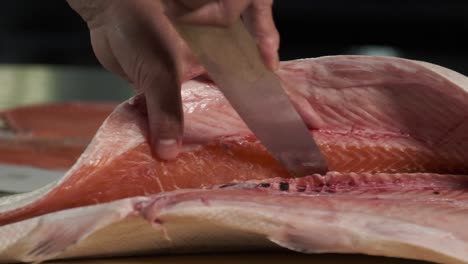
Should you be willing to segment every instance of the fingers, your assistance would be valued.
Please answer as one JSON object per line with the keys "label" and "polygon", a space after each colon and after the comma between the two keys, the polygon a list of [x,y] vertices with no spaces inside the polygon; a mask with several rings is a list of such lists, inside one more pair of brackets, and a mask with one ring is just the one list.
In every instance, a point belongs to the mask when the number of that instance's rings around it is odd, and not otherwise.
{"label": "fingers", "polygon": [[183,132],[183,114],[179,82],[173,73],[171,74],[158,74],[150,79],[147,83],[143,83],[145,97],[148,116],[148,121],[150,134],[149,138],[152,149],[159,158],[166,160],[171,160],[176,158],[179,153]]}
{"label": "fingers", "polygon": [[254,0],[243,15],[243,20],[250,32],[255,37],[262,57],[268,68],[274,71],[279,67],[279,60],[278,51],[280,40],[279,34],[274,23],[272,11],[273,0]]}
{"label": "fingers", "polygon": [[113,53],[109,43],[109,38],[108,40],[107,32],[103,29],[98,30],[91,30],[91,41],[92,47],[96,56],[98,60],[104,68],[113,73],[118,75],[124,79],[130,81],[124,71],[120,64]]}
{"label": "fingers", "polygon": [[86,7],[75,6],[87,14],[93,10],[88,8],[106,3],[107,8],[96,15],[102,23],[90,25],[92,44],[96,55],[103,66],[109,70],[127,79],[144,97],[146,102],[145,106],[148,119],[149,133],[148,135],[152,150],[157,157],[168,160],[175,159],[179,152],[183,131],[183,116],[180,89],[180,84],[185,74],[196,74],[202,70],[183,65],[185,58],[189,59],[193,56],[188,53],[188,48],[184,49],[182,41],[163,12],[161,1],[145,0],[113,1],[101,1],[97,4],[90,0],[85,1],[91,5]]}
{"label": "fingers", "polygon": [[234,1],[230,0],[166,0],[166,13],[171,17],[176,18],[179,22],[203,25],[223,26],[224,27],[232,25],[240,16],[243,11],[250,4],[251,0],[238,0]]}
{"label": "fingers", "polygon": [[159,1],[132,0],[127,2],[119,11],[120,18],[110,25],[110,48],[130,81],[139,92],[143,93],[145,98],[149,132],[148,139],[154,156],[164,160],[170,160],[175,159],[179,152],[183,133],[183,117],[180,88],[181,81],[188,66],[185,66],[183,59],[190,56],[185,50],[183,44],[177,33],[171,26],[170,22],[162,13],[162,8]]}
{"label": "fingers", "polygon": [[273,20],[272,8],[273,0],[165,0],[166,9],[166,13],[171,17],[185,23],[221,26],[228,26],[233,24],[240,16],[243,11],[243,19],[251,34],[255,36],[260,53],[267,67],[272,70],[276,70],[279,65],[279,60],[278,51],[280,37]]}

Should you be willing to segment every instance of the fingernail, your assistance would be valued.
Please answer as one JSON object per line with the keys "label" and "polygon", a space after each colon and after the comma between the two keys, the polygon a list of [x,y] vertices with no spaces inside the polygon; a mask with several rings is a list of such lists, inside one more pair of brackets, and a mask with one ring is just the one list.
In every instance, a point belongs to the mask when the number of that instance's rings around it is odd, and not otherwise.
{"label": "fingernail", "polygon": [[179,144],[177,140],[175,139],[161,139],[156,142],[155,146],[155,150],[160,159],[167,160],[172,160],[176,158],[179,153]]}

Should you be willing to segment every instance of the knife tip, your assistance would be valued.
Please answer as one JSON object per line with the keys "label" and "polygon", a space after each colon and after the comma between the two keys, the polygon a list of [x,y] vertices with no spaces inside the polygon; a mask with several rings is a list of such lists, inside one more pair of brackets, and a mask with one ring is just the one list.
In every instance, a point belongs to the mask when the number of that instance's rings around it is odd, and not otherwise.
{"label": "knife tip", "polygon": [[316,174],[325,175],[329,170],[328,165],[325,159],[321,153],[318,155],[302,155],[298,154],[294,155],[283,155],[279,160],[287,170],[293,177],[302,177]]}

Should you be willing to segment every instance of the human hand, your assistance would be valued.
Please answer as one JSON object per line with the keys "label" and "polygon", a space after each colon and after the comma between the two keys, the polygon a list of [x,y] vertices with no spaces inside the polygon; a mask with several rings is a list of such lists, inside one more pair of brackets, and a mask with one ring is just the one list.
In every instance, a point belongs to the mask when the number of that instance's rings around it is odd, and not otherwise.
{"label": "human hand", "polygon": [[[279,38],[271,16],[271,0],[229,0],[211,1],[203,3],[193,0],[182,1],[172,0],[166,1],[168,13],[160,0],[67,0],[70,5],[86,21],[90,31],[93,49],[100,63],[108,70],[129,81],[139,92],[145,95],[150,133],[149,138],[153,151],[161,158],[167,160],[173,159],[178,155],[183,134],[183,115],[180,90],[181,83],[202,73],[203,69],[196,61],[194,56],[176,31],[166,13],[173,18],[189,23],[227,26],[234,22],[241,14],[247,26],[256,39],[265,62],[272,70],[278,66],[277,50],[279,43]],[[193,5],[196,1],[200,5]]]}
{"label": "human hand", "polygon": [[278,52],[279,44],[279,35],[274,23],[272,12],[272,8],[273,0],[165,0],[167,14],[172,18],[184,23],[204,25],[209,25],[226,27],[231,25],[238,20],[240,15],[249,32],[254,36],[261,55],[267,67],[272,70],[277,70],[279,62]]}

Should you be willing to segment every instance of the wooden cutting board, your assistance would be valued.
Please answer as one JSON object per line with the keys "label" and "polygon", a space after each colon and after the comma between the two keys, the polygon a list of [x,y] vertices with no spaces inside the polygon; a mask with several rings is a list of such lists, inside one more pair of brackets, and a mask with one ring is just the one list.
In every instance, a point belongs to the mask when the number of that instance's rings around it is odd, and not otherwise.
{"label": "wooden cutting board", "polygon": [[382,264],[424,264],[429,262],[416,261],[403,259],[393,258],[375,257],[362,255],[334,254],[310,254],[288,253],[246,253],[244,254],[226,254],[204,255],[163,256],[145,257],[136,257],[105,259],[79,260],[49,262],[47,263],[64,264],[151,264],[217,264],[221,263],[226,264],[249,263],[284,264],[292,263],[297,264],[307,263],[310,264],[336,264],[340,263],[355,264],[373,264],[377,263]]}

